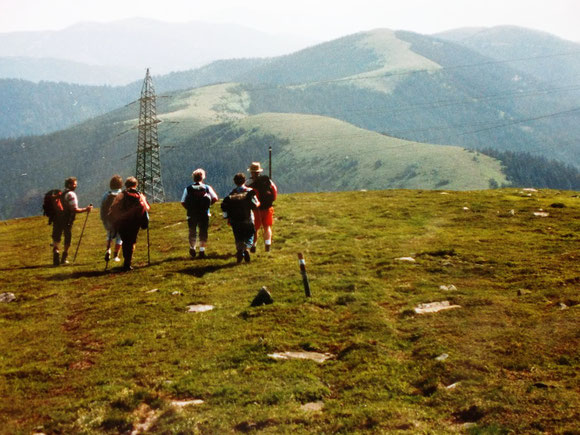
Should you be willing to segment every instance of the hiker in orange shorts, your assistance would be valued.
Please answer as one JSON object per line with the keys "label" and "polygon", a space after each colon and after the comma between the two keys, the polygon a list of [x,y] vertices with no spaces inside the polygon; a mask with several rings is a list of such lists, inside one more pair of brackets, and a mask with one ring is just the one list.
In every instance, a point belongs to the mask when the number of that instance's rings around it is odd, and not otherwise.
{"label": "hiker in orange shorts", "polygon": [[263,235],[265,246],[265,251],[270,251],[272,243],[272,232],[274,211],[273,204],[277,197],[277,188],[274,182],[266,175],[262,175],[263,170],[261,166],[260,162],[253,162],[248,169],[250,173],[251,179],[248,186],[254,190],[259,201],[260,205],[254,213],[255,217],[254,226],[255,224],[255,232],[254,243],[251,249],[251,253],[256,251],[256,243],[259,229],[263,227]]}

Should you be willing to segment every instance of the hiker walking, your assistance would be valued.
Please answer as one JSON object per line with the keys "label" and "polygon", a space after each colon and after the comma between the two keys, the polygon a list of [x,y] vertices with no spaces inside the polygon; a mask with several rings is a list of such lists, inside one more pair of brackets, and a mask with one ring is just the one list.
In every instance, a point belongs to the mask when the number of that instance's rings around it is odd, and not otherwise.
{"label": "hiker walking", "polygon": [[212,187],[203,183],[206,176],[206,172],[200,168],[195,170],[192,174],[193,183],[185,188],[181,200],[181,204],[187,211],[187,218],[189,230],[189,253],[192,258],[196,258],[197,236],[197,231],[199,231],[199,258],[206,258],[205,250],[208,238],[208,232],[210,212],[210,206],[218,200],[218,196]]}
{"label": "hiker walking", "polygon": [[237,263],[241,263],[244,260],[249,263],[250,259],[250,255],[248,251],[254,244],[254,211],[260,204],[256,196],[255,191],[245,185],[246,179],[244,173],[239,173],[234,176],[234,182],[236,187],[222,202],[221,207],[224,213],[224,218],[228,218],[233,231],[236,247],[236,255]]}
{"label": "hiker walking", "polygon": [[138,180],[134,177],[128,177],[125,182],[125,190],[117,195],[110,208],[109,215],[113,223],[114,228],[120,235],[122,242],[122,249],[124,261],[123,269],[127,271],[134,269],[131,265],[138,233],[140,228],[144,229],[148,228],[149,220],[148,212],[150,207],[144,195],[137,191]]}
{"label": "hiker walking", "polygon": [[100,215],[102,222],[107,234],[107,245],[104,260],[108,263],[111,258],[111,245],[113,240],[115,240],[114,255],[113,261],[120,262],[119,254],[122,246],[122,241],[120,235],[115,229],[109,213],[112,203],[120,192],[123,186],[123,178],[119,175],[114,175],[110,181],[110,189],[104,195],[101,202],[100,211]]}
{"label": "hiker walking", "polygon": [[[92,204],[82,209],[78,207],[78,199],[75,191],[78,185],[76,177],[69,177],[64,182],[65,189],[57,200],[61,203],[61,211],[54,214],[52,219],[53,225],[52,237],[53,243],[53,265],[57,266],[60,264],[68,264],[68,254],[72,238],[72,227],[77,213],[89,213],[93,208]],[[59,259],[60,251],[60,241],[64,233],[64,248],[61,256]]]}
{"label": "hiker walking", "polygon": [[256,192],[260,205],[254,213],[255,217],[255,235],[253,245],[250,252],[255,252],[259,228],[263,228],[263,236],[266,252],[270,251],[272,240],[272,232],[274,211],[273,204],[277,197],[277,188],[274,182],[266,175],[262,174],[263,170],[261,166],[260,162],[253,162],[248,169],[250,173],[251,179],[248,186]]}

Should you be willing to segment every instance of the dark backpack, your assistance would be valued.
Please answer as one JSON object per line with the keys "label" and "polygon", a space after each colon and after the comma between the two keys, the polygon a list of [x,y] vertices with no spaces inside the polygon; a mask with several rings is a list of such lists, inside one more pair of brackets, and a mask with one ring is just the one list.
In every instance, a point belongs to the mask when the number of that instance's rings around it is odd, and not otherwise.
{"label": "dark backpack", "polygon": [[110,190],[107,196],[103,201],[101,205],[100,212],[100,216],[102,221],[105,222],[109,221],[109,211],[113,202],[116,197],[118,193],[117,194],[113,194]]}
{"label": "dark backpack", "polygon": [[232,221],[239,222],[246,222],[250,221],[251,212],[254,206],[252,199],[255,195],[255,191],[248,191],[236,192],[234,189],[222,202],[221,207],[223,211],[227,213],[227,217]]}
{"label": "dark backpack", "polygon": [[260,202],[259,209],[267,209],[272,207],[275,197],[270,178],[266,175],[260,175],[250,186],[258,192],[258,198]]}
{"label": "dark backpack", "polygon": [[207,215],[207,212],[211,204],[211,198],[207,186],[203,185],[198,185],[194,184],[187,187],[187,194],[185,200],[185,207],[187,211],[187,216],[200,216]]}
{"label": "dark backpack", "polygon": [[64,209],[63,200],[64,195],[62,191],[58,189],[54,189],[49,191],[44,195],[43,206],[43,214],[48,217],[48,225],[52,224],[56,220],[63,217],[65,213]]}

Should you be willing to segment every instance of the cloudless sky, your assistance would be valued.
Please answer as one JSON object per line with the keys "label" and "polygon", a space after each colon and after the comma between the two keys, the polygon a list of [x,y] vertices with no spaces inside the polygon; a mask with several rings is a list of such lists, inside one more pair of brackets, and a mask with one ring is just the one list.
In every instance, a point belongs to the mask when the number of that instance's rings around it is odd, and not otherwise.
{"label": "cloudless sky", "polygon": [[291,34],[319,40],[328,40],[349,34],[381,27],[396,30],[407,30],[428,34],[460,27],[514,25],[545,31],[576,42],[580,42],[580,0],[347,0],[178,0],[0,0],[0,32],[40,30],[58,30],[82,21],[106,22],[135,17],[151,18],[171,22],[201,21],[238,23],[263,32]]}

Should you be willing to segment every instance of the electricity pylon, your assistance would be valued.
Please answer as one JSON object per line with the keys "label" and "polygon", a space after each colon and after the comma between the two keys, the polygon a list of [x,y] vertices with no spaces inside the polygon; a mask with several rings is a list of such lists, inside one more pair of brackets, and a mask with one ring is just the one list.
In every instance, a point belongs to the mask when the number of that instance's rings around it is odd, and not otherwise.
{"label": "electricity pylon", "polygon": [[150,203],[159,203],[165,200],[161,174],[157,125],[159,121],[156,114],[156,95],[148,68],[142,88],[140,100],[140,111],[138,129],[138,141],[136,171],[136,177],[138,181],[140,190],[144,193]]}

